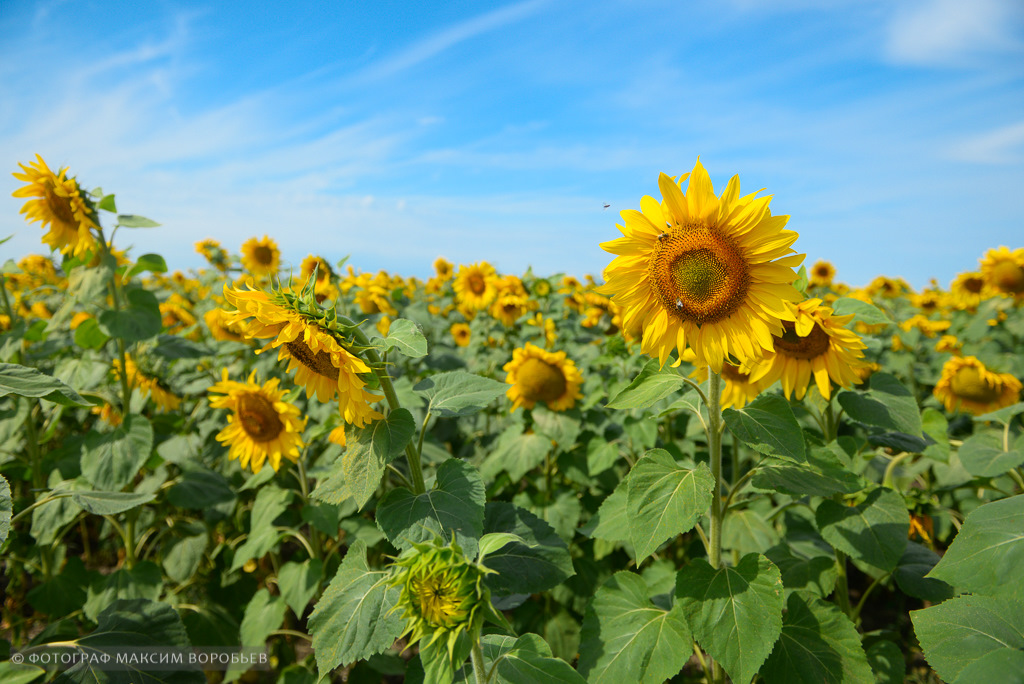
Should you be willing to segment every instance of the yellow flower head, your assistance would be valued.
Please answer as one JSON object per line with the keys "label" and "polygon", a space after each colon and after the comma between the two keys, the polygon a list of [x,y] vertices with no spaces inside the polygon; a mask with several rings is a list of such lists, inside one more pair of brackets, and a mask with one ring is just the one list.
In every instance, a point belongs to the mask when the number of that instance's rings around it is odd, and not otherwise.
{"label": "yellow flower head", "polygon": [[828,399],[831,394],[831,382],[848,389],[859,382],[857,370],[867,364],[862,351],[866,346],[857,334],[843,327],[853,319],[853,315],[835,316],[831,308],[823,305],[819,299],[809,299],[798,304],[786,303],[795,320],[783,322],[784,332],[774,337],[774,351],[766,355],[753,372],[752,379],[770,385],[780,379],[787,398],[794,394],[798,400],[804,397],[812,376],[822,397]]}
{"label": "yellow flower head", "polygon": [[438,257],[433,264],[437,277],[443,281],[451,278],[453,271],[453,264],[442,257]]}
{"label": "yellow flower head", "polygon": [[836,273],[835,267],[829,261],[818,260],[811,268],[808,274],[808,278],[809,284],[813,286],[826,287],[831,286]]}
{"label": "yellow flower head", "polygon": [[943,321],[933,321],[922,315],[917,314],[899,324],[904,331],[909,331],[913,328],[920,330],[925,336],[930,338],[934,337],[939,333],[947,330],[951,327],[951,322],[947,320]]}
{"label": "yellow flower head", "polygon": [[1024,298],[1024,248],[1020,248],[1010,251],[1006,246],[1002,246],[997,249],[991,249],[985,255],[981,263],[981,274],[989,286],[1000,293],[1013,297]]}
{"label": "yellow flower head", "polygon": [[515,326],[517,320],[527,313],[531,307],[531,303],[527,296],[513,294],[506,294],[497,298],[491,307],[491,313],[494,318],[498,320],[507,327],[511,327]]}
{"label": "yellow flower head", "polygon": [[257,278],[263,278],[276,275],[280,267],[280,252],[275,241],[265,235],[262,240],[255,237],[249,239],[242,246],[242,265]]}
{"label": "yellow flower head", "polygon": [[468,346],[471,338],[471,330],[468,324],[462,323],[456,323],[451,326],[450,331],[457,346],[464,347]]}
{"label": "yellow flower head", "polygon": [[160,303],[159,307],[162,317],[163,325],[171,335],[195,324],[197,320],[191,309],[191,303],[176,293],[170,296],[166,301]]}
{"label": "yellow flower head", "polygon": [[934,394],[944,405],[949,412],[961,410],[974,415],[981,415],[1016,403],[1019,399],[1022,384],[1014,375],[995,373],[988,370],[982,362],[973,356],[950,358],[943,367],[941,377],[934,389]]}
{"label": "yellow flower head", "polygon": [[314,309],[289,293],[272,292],[272,297],[248,284],[246,289],[233,289],[225,284],[224,297],[238,309],[227,319],[230,324],[250,319],[244,335],[250,339],[270,339],[263,349],[279,349],[278,360],[288,360],[288,372],[295,371],[295,383],[305,386],[307,397],[317,396],[318,400],[325,403],[337,397],[343,420],[358,427],[383,416],[369,405],[381,398],[366,391],[366,382],[361,376],[371,373],[369,366],[340,343],[341,332],[335,329],[324,310]]}
{"label": "yellow flower head", "polygon": [[869,295],[890,298],[898,297],[913,290],[903,278],[891,278],[883,276],[878,276],[866,288]]}
{"label": "yellow flower head", "polygon": [[34,198],[26,202],[20,210],[29,222],[39,221],[44,229],[49,225],[49,230],[41,239],[54,250],[77,257],[95,250],[96,242],[91,230],[99,227],[91,216],[94,212],[87,204],[75,179],[66,177],[67,168],[61,168],[57,174],[50,170],[41,156],[37,155],[37,161],[26,166],[18,163],[24,172],[11,174],[16,178],[29,184],[12,193],[14,197]]}
{"label": "yellow flower head", "polygon": [[[604,271],[606,284],[599,289],[621,307],[624,330],[642,329],[641,350],[665,363],[674,348],[681,354],[688,345],[695,351],[698,366],[709,365],[714,372],[720,372],[727,355],[745,361],[772,349],[772,336],[783,334],[781,320],[790,317],[783,303],[800,300],[800,294],[791,284],[797,276],[792,269],[804,259],[790,248],[798,234],[784,229],[789,216],[772,216],[768,207],[770,197],[741,196],[738,176],[733,177],[720,197],[715,197],[709,175],[699,161],[692,172],[675,181],[664,173],[658,178],[663,201],[648,196],[641,199],[641,211],[622,211],[624,237],[600,245],[608,252],[618,255]],[[689,186],[685,195],[680,184],[688,178]]]}
{"label": "yellow flower head", "polygon": [[960,355],[961,342],[953,335],[943,335],[935,345],[935,350],[938,352],[947,352],[956,355]]}
{"label": "yellow flower head", "polygon": [[513,350],[513,359],[502,367],[507,373],[506,382],[512,386],[506,394],[513,403],[513,412],[519,407],[533,408],[536,402],[543,401],[552,411],[563,411],[572,408],[576,400],[582,398],[580,390],[583,380],[582,376],[572,360],[567,358],[564,350],[556,353],[546,351],[528,342],[524,347]]}
{"label": "yellow flower head", "polygon": [[959,309],[971,311],[975,310],[980,303],[994,294],[992,290],[980,272],[966,272],[958,275],[951,284],[950,291],[950,296],[955,306]]}
{"label": "yellow flower head", "polygon": [[317,285],[325,281],[329,281],[334,275],[333,271],[329,263],[323,257],[317,256],[311,254],[302,261],[300,269],[300,279],[304,282],[309,278],[315,267],[317,270]]}
{"label": "yellow flower head", "polygon": [[297,462],[303,445],[301,434],[308,419],[299,419],[299,409],[290,403],[283,401],[284,390],[278,388],[279,381],[276,377],[261,385],[255,381],[255,370],[244,384],[229,380],[227,368],[222,370],[222,380],[209,388],[211,408],[232,410],[227,426],[217,436],[217,440],[229,446],[229,458],[238,460],[243,469],[249,467],[257,474],[268,459],[272,468],[276,471],[280,468],[282,456]]}
{"label": "yellow flower head", "polygon": [[229,265],[228,254],[217,240],[208,238],[194,244],[196,252],[202,255],[208,262],[219,270],[226,271]]}
{"label": "yellow flower head", "polygon": [[[177,410],[182,400],[165,388],[156,377],[148,375],[140,370],[131,356],[126,354],[126,374],[129,386],[139,390],[143,396],[149,395],[157,405],[159,410],[165,412]],[[115,375],[120,379],[122,370],[120,359],[114,359],[113,364]]]}
{"label": "yellow flower head", "polygon": [[216,308],[206,312],[204,315],[204,320],[213,338],[218,340],[229,341],[242,342],[246,340],[245,333],[246,325],[243,321],[232,323],[229,322],[233,314],[226,311],[220,308]]}
{"label": "yellow flower head", "polygon": [[469,266],[461,265],[455,277],[454,288],[459,308],[473,312],[484,310],[494,301],[498,293],[498,278],[494,268],[486,262],[480,262]]}

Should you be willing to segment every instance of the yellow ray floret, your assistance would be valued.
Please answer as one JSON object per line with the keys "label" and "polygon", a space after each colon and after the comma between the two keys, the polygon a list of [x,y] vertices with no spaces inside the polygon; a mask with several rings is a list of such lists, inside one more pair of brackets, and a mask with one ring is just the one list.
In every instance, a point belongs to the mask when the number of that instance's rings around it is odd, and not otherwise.
{"label": "yellow ray floret", "polygon": [[[624,226],[618,226],[624,237],[600,245],[608,252],[618,255],[603,272],[606,282],[597,292],[611,295],[622,311],[622,329],[642,332],[641,350],[665,363],[674,348],[681,354],[689,345],[694,351],[697,366],[707,366],[719,373],[728,355],[742,362],[772,349],[772,336],[783,332],[781,321],[788,316],[784,302],[800,300],[800,294],[791,284],[797,276],[793,270],[804,259],[790,248],[798,234],[784,229],[788,216],[771,216],[768,206],[771,197],[741,196],[738,176],[733,177],[720,197],[716,197],[708,174],[698,160],[694,170],[677,181],[662,173],[659,179],[662,201],[646,196],[641,201],[641,210],[622,211]],[[685,195],[680,184],[689,178],[689,185]]]}
{"label": "yellow ray floret", "polygon": [[37,154],[37,161],[27,165],[19,164],[24,172],[11,174],[16,178],[29,184],[11,193],[15,197],[33,198],[26,202],[20,210],[29,222],[40,221],[44,230],[49,225],[49,230],[41,239],[53,249],[76,256],[95,250],[96,242],[91,230],[98,227],[91,215],[92,211],[83,198],[76,179],[66,177],[67,169],[62,167],[56,174],[48,167],[42,157]]}

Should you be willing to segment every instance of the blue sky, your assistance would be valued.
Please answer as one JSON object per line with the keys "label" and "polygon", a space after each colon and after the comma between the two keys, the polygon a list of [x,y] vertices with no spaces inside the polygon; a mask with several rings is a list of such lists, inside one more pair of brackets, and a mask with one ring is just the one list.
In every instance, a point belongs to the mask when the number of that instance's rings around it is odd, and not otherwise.
{"label": "blue sky", "polygon": [[[700,155],[718,190],[737,172],[746,191],[766,188],[775,214],[789,214],[808,264],[821,257],[837,265],[839,279],[857,286],[880,274],[905,277],[918,288],[935,276],[945,286],[960,271],[973,269],[987,247],[1024,245],[1024,6],[1017,0],[728,0],[721,2],[570,0],[421,3],[384,1],[287,3],[72,0],[57,2],[2,1],[0,18],[0,160],[12,172],[39,152],[52,167],[69,166],[83,185],[117,193],[119,210],[150,216],[164,227],[118,236],[120,244],[163,254],[174,269],[200,266],[193,242],[213,236],[235,251],[249,236],[270,234],[293,265],[312,252],[335,260],[349,253],[356,269],[427,275],[436,255],[464,264],[486,258],[504,272],[599,274],[611,259],[597,244],[617,237],[618,211],[639,207],[641,195],[657,195],[657,173],[686,173]],[[16,179],[0,174],[0,236],[17,235],[1,248],[6,258],[41,251],[39,227],[21,221]]]}

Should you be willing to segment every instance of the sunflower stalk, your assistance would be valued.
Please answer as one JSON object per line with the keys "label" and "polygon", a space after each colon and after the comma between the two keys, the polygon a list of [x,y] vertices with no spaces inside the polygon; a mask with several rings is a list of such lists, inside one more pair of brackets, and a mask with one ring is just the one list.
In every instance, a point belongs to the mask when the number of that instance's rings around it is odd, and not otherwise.
{"label": "sunflower stalk", "polygon": [[489,678],[484,663],[482,649],[481,649],[479,637],[473,640],[471,655],[471,661],[475,680],[475,684],[488,684]]}
{"label": "sunflower stalk", "polygon": [[[722,550],[721,545],[722,527],[726,510],[723,505],[721,493],[722,487],[722,437],[723,423],[721,401],[721,373],[712,372],[709,367],[708,392],[708,421],[707,432],[711,470],[714,481],[712,502],[711,506],[708,555],[711,566],[716,569],[720,568]],[[711,661],[711,681],[716,684],[724,680],[724,673],[716,659]]]}

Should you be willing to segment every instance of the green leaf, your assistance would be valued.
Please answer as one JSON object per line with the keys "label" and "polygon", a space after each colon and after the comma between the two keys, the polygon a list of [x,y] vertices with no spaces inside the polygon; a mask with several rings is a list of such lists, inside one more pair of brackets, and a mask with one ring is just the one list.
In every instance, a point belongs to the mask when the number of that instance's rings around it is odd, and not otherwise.
{"label": "green leaf", "polygon": [[631,539],[636,551],[638,563],[653,553],[666,540],[690,530],[711,505],[714,479],[708,467],[702,463],[692,470],[680,467],[667,451],[656,449],[647,452],[632,469],[627,488],[627,512]]}
{"label": "green leaf", "polygon": [[612,467],[619,460],[619,449],[617,444],[607,441],[601,437],[595,436],[588,441],[586,450],[587,466],[587,471],[589,475],[594,476],[598,475]]}
{"label": "green leaf", "polygon": [[88,512],[97,515],[111,515],[123,512],[137,507],[154,499],[156,494],[149,493],[98,491],[80,490],[72,493],[72,500]]}
{"label": "green leaf", "polygon": [[20,664],[8,661],[4,662],[0,662],[0,680],[7,684],[30,684],[46,674],[46,670],[34,665]]}
{"label": "green leaf", "polygon": [[860,477],[846,469],[835,455],[828,448],[813,447],[807,454],[807,463],[795,463],[785,460],[769,458],[757,468],[751,482],[757,488],[776,491],[799,498],[803,496],[830,496],[837,493],[852,493],[860,491],[864,486]]}
{"label": "green leaf", "polygon": [[159,597],[162,587],[162,578],[159,567],[149,561],[139,561],[132,569],[123,568],[115,571],[108,575],[98,577],[88,589],[88,596],[82,612],[91,620],[97,621],[102,612],[119,600],[144,599],[155,601]]}
{"label": "green leaf", "polygon": [[137,259],[135,264],[124,276],[126,280],[142,272],[163,273],[169,269],[162,255],[149,253],[141,256]]}
{"label": "green leaf", "polygon": [[114,213],[118,212],[116,209],[115,194],[107,194],[102,196],[100,200],[97,204],[97,208]]}
{"label": "green leaf", "polygon": [[415,422],[412,415],[407,409],[401,408],[391,411],[385,419],[375,421],[366,429],[370,431],[370,436],[372,448],[377,457],[387,463],[402,454],[415,433]]}
{"label": "green leaf", "polygon": [[518,538],[488,553],[482,564],[498,573],[486,576],[485,581],[495,595],[532,594],[552,589],[575,573],[566,543],[558,536],[550,525],[525,509],[506,502],[491,502],[486,504],[484,526],[485,538],[495,534],[507,534]]}
{"label": "green leaf", "polygon": [[835,300],[832,306],[834,314],[838,316],[852,314],[854,314],[855,320],[870,325],[891,324],[893,322],[885,312],[871,304],[856,299],[843,297]]}
{"label": "green leaf", "polygon": [[80,324],[74,331],[74,338],[75,344],[84,349],[98,349],[103,346],[110,337],[100,329],[99,322],[94,318],[89,318]]}
{"label": "green leaf", "polygon": [[675,592],[676,602],[696,640],[710,655],[716,659],[735,682],[749,682],[767,658],[781,630],[783,609],[785,605],[780,571],[764,556],[752,553],[743,557],[735,567],[714,568],[705,560],[697,558],[678,572]]}
{"label": "green leaf", "polygon": [[954,593],[953,588],[943,581],[927,576],[940,560],[938,554],[926,547],[915,542],[909,541],[906,550],[893,573],[894,578],[898,586],[907,595],[937,603],[952,597]]}
{"label": "green leaf", "polygon": [[421,381],[414,386],[413,390],[427,400],[429,413],[441,417],[453,417],[469,415],[481,411],[498,397],[506,393],[508,385],[493,380],[463,371],[452,371],[431,376]]}
{"label": "green leaf", "polygon": [[874,677],[855,625],[836,606],[819,598],[795,591],[788,599],[780,637],[760,673],[767,684],[839,684],[845,682],[873,682]]}
{"label": "green leaf", "polygon": [[1024,604],[1011,598],[963,595],[925,609],[910,612],[916,635],[928,662],[944,681],[955,682],[965,668],[991,653],[1009,649],[1024,650]]}
{"label": "green leaf", "polygon": [[555,442],[562,451],[569,451],[574,447],[581,430],[580,418],[577,412],[573,411],[558,412],[552,411],[542,405],[537,404],[531,413],[534,423],[534,427],[537,432]]}
{"label": "green leaf", "polygon": [[175,524],[175,530],[181,529],[185,536],[174,536],[163,548],[162,566],[165,572],[172,581],[179,583],[183,583],[189,580],[198,569],[204,557],[209,542],[209,538],[204,527],[196,523]]}
{"label": "green leaf", "polygon": [[677,607],[668,610],[655,606],[648,597],[647,585],[642,578],[628,572],[618,572],[598,589],[585,614],[582,627],[578,670],[590,684],[621,684],[625,682],[661,682],[675,676],[692,654],[692,636]]}
{"label": "green leaf", "polygon": [[428,348],[427,341],[418,325],[409,319],[400,318],[392,321],[387,335],[383,340],[385,351],[395,348],[404,355],[411,358],[419,358],[425,356]]}
{"label": "green leaf", "polygon": [[1015,416],[1024,412],[1024,402],[1020,402],[979,416],[974,416],[973,420],[977,422],[988,422],[995,421],[1007,424]]}
{"label": "green leaf", "polygon": [[494,451],[487,456],[481,468],[481,474],[491,480],[503,471],[508,472],[511,481],[520,481],[533,469],[544,462],[545,457],[551,449],[551,440],[538,434],[522,434],[522,426],[514,425],[501,434],[495,445]]}
{"label": "green leaf", "polygon": [[929,458],[942,463],[949,463],[950,446],[948,435],[948,421],[942,413],[930,407],[922,410],[922,427],[924,435],[931,438],[935,443],[927,446],[922,454]]}
{"label": "green leaf", "polygon": [[300,620],[303,616],[306,608],[318,590],[320,582],[323,577],[323,563],[318,559],[308,559],[301,563],[289,562],[282,566],[278,574],[278,585],[282,596],[287,604]]}
{"label": "green leaf", "polygon": [[152,220],[138,215],[126,214],[122,214],[117,216],[118,226],[130,228],[148,228],[157,227],[162,225]]}
{"label": "green leaf", "polygon": [[167,501],[178,508],[193,509],[203,509],[233,500],[236,495],[227,479],[219,473],[214,471],[190,466],[182,474],[180,480],[167,491]]}
{"label": "green leaf", "polygon": [[725,409],[722,415],[729,429],[738,439],[757,452],[800,462],[805,461],[805,446],[803,434],[788,402],[783,396],[772,394],[763,394],[742,409]]}
{"label": "green leaf", "polygon": [[160,333],[162,328],[162,317],[159,310],[159,304],[154,294],[144,289],[131,289],[127,294],[129,304],[125,310],[106,310],[101,313],[98,319],[101,331],[110,336],[120,338],[127,343],[137,342],[149,339]]}
{"label": "green leaf", "polygon": [[845,506],[831,500],[825,500],[820,503],[816,512],[816,521],[821,534],[830,545],[846,553],[851,557],[888,572],[896,567],[906,548],[910,519],[902,496],[889,488],[875,487],[863,502],[855,506]]}
{"label": "green leaf", "polygon": [[56,378],[41,372],[34,368],[11,363],[0,363],[0,397],[14,395],[32,398],[42,398],[52,402],[67,406],[78,406],[87,407],[92,405],[84,399],[73,389]]}
{"label": "green leaf", "polygon": [[264,587],[258,590],[249,602],[246,607],[239,631],[240,644],[245,647],[265,647],[267,638],[275,630],[280,628],[284,620],[287,607],[281,596],[271,596],[268,589]]}
{"label": "green leaf", "polygon": [[516,648],[525,637],[520,637],[514,646],[498,661],[497,674],[497,682],[501,684],[586,684],[586,680],[565,661],[551,656],[550,652],[546,655],[539,653],[532,648]]}
{"label": "green leaf", "polygon": [[1003,437],[1001,431],[985,431],[973,435],[965,439],[958,452],[961,463],[968,472],[977,477],[994,477],[1002,474],[1024,463],[1024,449],[1019,446],[1009,451],[1004,450]]}
{"label": "green leaf", "polygon": [[510,543],[517,542],[529,547],[530,545],[521,537],[515,534],[504,532],[495,532],[493,533],[486,533],[480,538],[478,547],[478,562],[482,562],[489,554],[499,550]]}
{"label": "green leaf", "polygon": [[990,652],[963,668],[959,676],[952,684],[976,684],[980,682],[999,682],[999,684],[1024,684],[1024,651],[1013,648],[1003,648]]}
{"label": "green leaf", "polygon": [[114,681],[110,672],[97,664],[96,657],[105,654],[110,662],[116,662],[116,653],[123,653],[128,649],[150,653],[168,647],[190,652],[191,646],[182,621],[175,608],[167,604],[144,599],[116,600],[98,616],[96,629],[90,634],[72,641],[78,651],[93,657],[89,662],[81,661],[61,674],[56,681],[61,683],[92,684],[109,681],[150,683],[158,681],[168,684],[206,684],[206,677],[198,665],[190,665],[186,660],[173,671],[159,672],[160,680],[154,677],[154,672],[136,668],[129,664],[125,665],[127,672],[119,672],[120,678]]}
{"label": "green leaf", "polygon": [[40,500],[53,495],[68,494],[42,504],[32,510],[32,521],[30,529],[31,536],[40,544],[50,544],[55,541],[57,532],[66,525],[74,520],[81,511],[81,507],[72,501],[70,492],[77,489],[85,489],[88,485],[83,481],[79,480],[59,481],[59,472],[51,475],[51,485],[58,481],[49,494],[40,494]]}
{"label": "green leaf", "polygon": [[[815,555],[815,552],[822,554],[822,550],[810,545],[799,545],[795,547],[787,543],[781,543],[768,549],[765,554],[780,570],[784,587],[788,595],[793,590],[804,590],[823,598],[827,597],[833,592],[837,579],[835,558],[831,555]],[[804,551],[809,547],[815,551],[810,554]]]}
{"label": "green leaf", "polygon": [[838,401],[852,419],[861,423],[893,430],[917,437],[922,435],[922,422],[916,400],[911,392],[898,381],[894,376],[880,372],[872,375],[870,379],[870,388],[867,392],[843,391],[838,396]]}
{"label": "green leaf", "polygon": [[250,518],[249,533],[242,545],[235,550],[231,567],[232,571],[239,569],[250,559],[260,558],[272,549],[278,542],[279,532],[272,522],[285,511],[293,497],[293,491],[269,485],[261,488],[256,496]]}
{"label": "green leaf", "polygon": [[153,430],[149,421],[141,415],[129,414],[121,425],[107,433],[91,433],[86,436],[80,461],[82,473],[95,488],[106,491],[119,491],[132,481],[141,468],[150,457],[153,443]]}
{"label": "green leaf", "polygon": [[348,550],[340,568],[316,605],[307,622],[319,672],[328,673],[340,665],[348,664],[386,650],[404,630],[405,622],[395,607],[399,598],[399,589],[388,586],[388,573],[370,570],[366,558],[366,544],[357,540]]}
{"label": "green leaf", "polygon": [[0,474],[0,545],[2,545],[9,535],[13,513],[13,504],[10,486],[6,479]]}
{"label": "green leaf", "polygon": [[349,442],[342,454],[330,467],[327,476],[319,481],[311,496],[326,503],[339,504],[350,498],[354,500],[359,509],[363,508],[377,490],[386,467],[384,460],[378,456],[372,447],[372,433],[368,428],[356,433],[356,438],[349,437]]}
{"label": "green leaf", "polygon": [[195,359],[213,355],[214,352],[210,349],[197,344],[177,335],[160,335],[157,339],[156,346],[152,347],[152,354],[171,360],[184,359]]}
{"label": "green leaf", "polygon": [[597,513],[588,524],[589,536],[609,542],[624,542],[630,540],[630,525],[627,512],[628,490],[628,476],[616,488],[602,503]]}
{"label": "green leaf", "polygon": [[969,513],[952,543],[942,558],[928,576],[948,583],[960,590],[988,596],[1007,597],[1024,600],[1024,529],[1021,524],[1024,514],[1024,494],[981,505]]}
{"label": "green leaf", "polygon": [[882,639],[873,642],[865,649],[869,664],[875,675],[876,684],[904,684],[906,671],[906,665],[900,647],[893,642],[886,639]]}
{"label": "green leaf", "polygon": [[453,532],[456,541],[468,557],[476,557],[478,540],[483,535],[485,492],[482,480],[473,466],[458,459],[450,459],[439,465],[435,486],[430,491],[417,495],[404,488],[390,490],[379,503],[376,514],[377,524],[391,543],[401,550],[410,549],[413,543],[429,541],[438,535],[449,541]]}
{"label": "green leaf", "polygon": [[618,409],[646,408],[671,395],[689,387],[678,371],[672,367],[661,368],[658,359],[649,360],[634,380],[627,386],[618,392],[606,406],[606,408]]}

